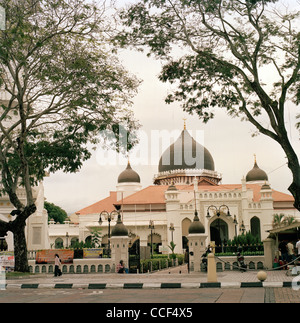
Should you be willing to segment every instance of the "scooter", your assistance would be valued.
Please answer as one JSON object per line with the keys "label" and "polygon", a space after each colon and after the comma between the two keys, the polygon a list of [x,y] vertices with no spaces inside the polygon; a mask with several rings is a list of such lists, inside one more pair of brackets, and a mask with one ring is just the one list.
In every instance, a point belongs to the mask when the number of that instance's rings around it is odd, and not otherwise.
{"label": "scooter", "polygon": [[242,272],[246,272],[247,270],[247,266],[244,261],[244,257],[239,251],[237,254],[237,259],[239,267]]}
{"label": "scooter", "polygon": [[201,267],[202,271],[207,272],[207,252],[206,252],[204,253],[203,253],[201,257],[202,257],[202,263]]}
{"label": "scooter", "polygon": [[205,253],[203,253],[201,257],[202,257],[202,263],[201,267],[202,271],[208,272],[207,271],[207,255],[212,252],[212,250],[210,246],[208,246],[207,251],[206,249]]}

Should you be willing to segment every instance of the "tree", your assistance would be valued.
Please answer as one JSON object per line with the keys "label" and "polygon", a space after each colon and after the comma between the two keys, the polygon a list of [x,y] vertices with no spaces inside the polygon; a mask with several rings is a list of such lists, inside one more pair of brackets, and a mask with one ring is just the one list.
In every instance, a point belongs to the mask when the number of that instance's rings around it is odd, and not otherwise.
{"label": "tree", "polygon": [[[99,143],[102,134],[106,130],[114,134],[106,137],[106,143],[120,151],[127,151],[135,144],[136,138],[128,135],[134,133],[138,126],[130,110],[131,101],[139,82],[126,71],[117,59],[111,40],[113,29],[106,17],[106,6],[100,7],[86,0],[0,0],[0,5],[6,10],[6,29],[0,32],[0,87],[2,99],[0,107],[0,152],[1,192],[7,195],[15,208],[12,212],[13,218],[10,222],[0,221],[0,235],[4,236],[10,230],[14,235],[15,270],[28,271],[27,251],[24,228],[26,219],[36,210],[32,187],[42,180],[46,171],[50,173],[59,170],[66,172],[75,172],[79,170],[83,162],[92,156],[88,144],[95,145]],[[20,186],[24,188],[26,195],[24,200],[19,193]]]}
{"label": "tree", "polygon": [[92,229],[91,230],[91,236],[92,246],[96,248],[99,248],[101,245],[102,231],[101,233],[102,229],[100,228],[94,228]]}
{"label": "tree", "polygon": [[172,253],[171,255],[171,259],[176,259],[176,256],[174,252],[176,245],[173,241],[171,241],[169,246],[168,246],[170,249]]}
{"label": "tree", "polygon": [[52,203],[45,201],[44,204],[44,208],[47,210],[48,214],[48,220],[53,219],[54,219],[55,222],[64,223],[64,222],[68,216],[66,211],[64,210],[60,207]]}
{"label": "tree", "polygon": [[296,222],[295,216],[287,215],[281,213],[279,214],[273,214],[273,219],[272,226],[273,228],[277,228],[283,226],[287,226],[292,224]]}
{"label": "tree", "polygon": [[[163,61],[163,67],[159,77],[160,81],[173,83],[174,89],[166,99],[167,103],[181,101],[183,110],[191,114],[196,114],[205,122],[214,117],[214,108],[225,108],[231,117],[239,117],[252,123],[256,128],[258,133],[264,134],[277,142],[285,152],[293,179],[289,189],[295,199],[294,206],[300,211],[300,169],[298,156],[291,144],[286,127],[285,113],[287,100],[299,105],[300,99],[300,60],[299,1],[295,10],[286,7],[283,1],[267,0],[143,0],[120,12],[121,21],[125,26],[116,39],[121,46],[133,46],[142,49],[149,48],[148,56],[152,54]],[[300,129],[300,122],[295,125]],[[284,13],[279,12],[283,7]],[[300,113],[295,117],[300,118]]]}

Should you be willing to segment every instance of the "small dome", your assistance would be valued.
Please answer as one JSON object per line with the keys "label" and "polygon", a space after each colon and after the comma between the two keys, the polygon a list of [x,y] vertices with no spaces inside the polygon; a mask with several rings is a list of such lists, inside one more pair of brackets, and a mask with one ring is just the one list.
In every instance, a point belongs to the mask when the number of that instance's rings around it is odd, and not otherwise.
{"label": "small dome", "polygon": [[122,223],[120,214],[119,213],[118,218],[116,225],[113,228],[111,234],[111,236],[128,236],[128,230],[123,223]]}
{"label": "small dome", "polygon": [[140,177],[137,172],[134,171],[131,167],[130,163],[128,161],[128,164],[125,170],[119,175],[118,179],[118,183],[123,183],[127,182],[140,183]]}
{"label": "small dome", "polygon": [[264,171],[258,167],[256,160],[255,159],[254,167],[247,173],[246,178],[246,182],[259,181],[268,181],[268,177],[265,171]]}
{"label": "small dome", "polygon": [[160,158],[158,170],[161,172],[170,171],[180,169],[204,169],[213,171],[215,170],[214,161],[210,153],[207,149],[197,142],[190,135],[188,131],[184,129],[178,139],[168,148],[165,151]]}
{"label": "small dome", "polygon": [[205,229],[202,223],[200,221],[197,212],[195,212],[195,215],[194,220],[189,227],[188,231],[190,235],[191,234],[200,234],[205,233]]}
{"label": "small dome", "polygon": [[176,186],[172,183],[168,188],[167,191],[177,191],[177,190]]}
{"label": "small dome", "polygon": [[266,183],[262,185],[261,190],[267,190],[271,189],[270,185]]}

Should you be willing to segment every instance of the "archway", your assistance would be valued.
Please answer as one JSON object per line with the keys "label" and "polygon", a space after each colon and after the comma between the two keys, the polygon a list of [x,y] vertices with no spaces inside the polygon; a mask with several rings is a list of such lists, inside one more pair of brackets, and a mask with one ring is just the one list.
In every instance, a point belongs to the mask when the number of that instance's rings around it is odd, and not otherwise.
{"label": "archway", "polygon": [[216,218],[210,225],[210,241],[214,241],[216,246],[220,246],[216,248],[216,252],[221,252],[223,245],[226,244],[226,243],[228,239],[228,227],[227,223],[223,220],[219,218]]}
{"label": "archway", "polygon": [[57,238],[55,241],[55,249],[62,249],[63,247],[63,239],[61,238]]}
{"label": "archway", "polygon": [[251,218],[250,222],[251,234],[254,236],[259,238],[260,241],[261,237],[260,222],[260,219],[257,217],[255,216]]}

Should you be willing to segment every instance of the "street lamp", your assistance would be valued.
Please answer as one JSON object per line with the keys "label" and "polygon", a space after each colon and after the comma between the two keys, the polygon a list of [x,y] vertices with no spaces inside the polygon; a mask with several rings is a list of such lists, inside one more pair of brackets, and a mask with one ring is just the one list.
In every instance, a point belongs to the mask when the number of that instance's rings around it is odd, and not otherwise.
{"label": "street lamp", "polygon": [[236,215],[234,215],[234,219],[233,222],[235,226],[235,236],[237,236],[237,229],[238,221],[237,223]]}
{"label": "street lamp", "polygon": [[148,227],[151,231],[151,258],[153,255],[153,245],[152,234],[154,229],[155,229],[154,225],[154,221],[152,220],[150,220],[149,225],[149,227]]}
{"label": "street lamp", "polygon": [[67,231],[66,233],[66,248],[68,248],[69,240],[68,242],[69,239],[69,235]]}
{"label": "street lamp", "polygon": [[99,221],[98,221],[100,226],[103,223],[102,216],[108,221],[108,255],[110,258],[110,223],[114,218],[114,217],[118,215],[118,212],[114,210],[112,212],[102,211],[100,214]]}
{"label": "street lamp", "polygon": [[173,241],[173,234],[175,230],[174,223],[170,223],[170,225],[169,230],[171,231],[172,239],[172,243]]}
{"label": "street lamp", "polygon": [[244,223],[244,221],[242,221],[242,223],[239,230],[241,231],[239,232],[242,232],[243,236],[246,229]]}
{"label": "street lamp", "polygon": [[215,205],[210,205],[207,210],[207,214],[206,218],[209,220],[211,217],[209,211],[210,209],[214,208],[216,212],[217,218],[218,216],[218,228],[220,240],[221,246],[223,250],[223,246],[221,238],[220,220],[221,210],[222,208],[226,208],[227,210],[227,216],[230,217],[231,215],[229,209],[230,208],[226,205],[222,205],[218,207],[214,206]]}

